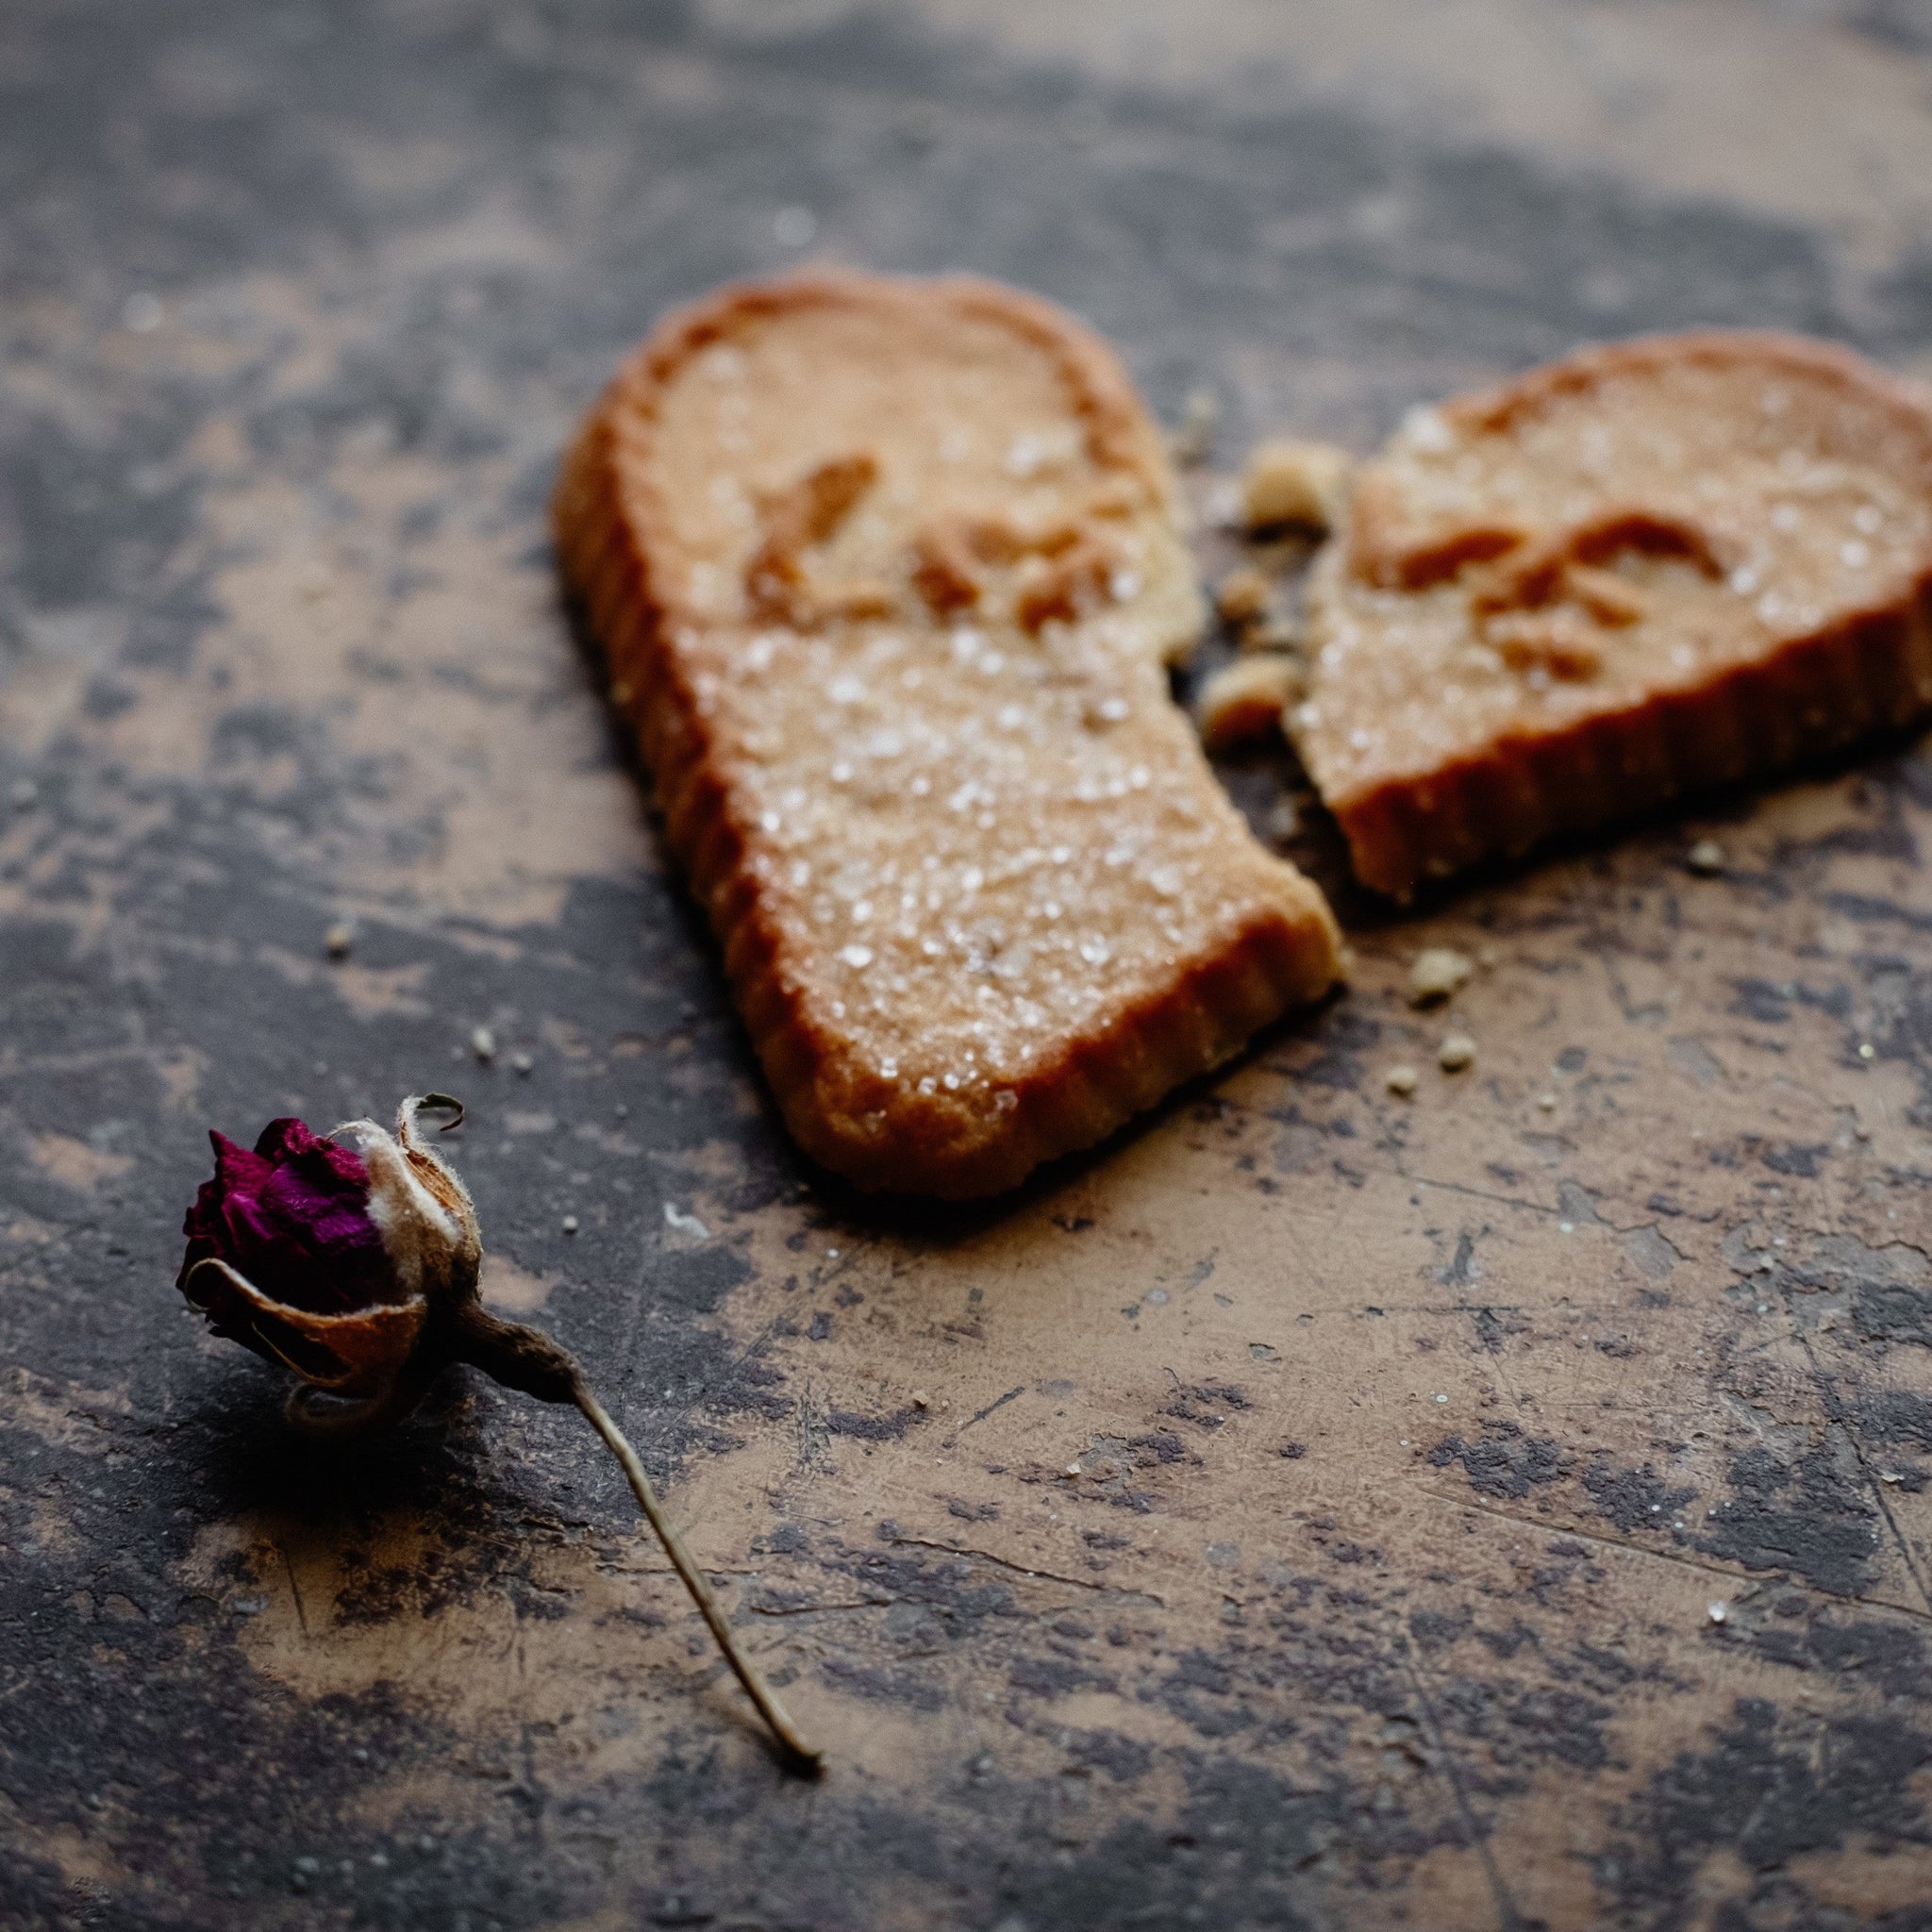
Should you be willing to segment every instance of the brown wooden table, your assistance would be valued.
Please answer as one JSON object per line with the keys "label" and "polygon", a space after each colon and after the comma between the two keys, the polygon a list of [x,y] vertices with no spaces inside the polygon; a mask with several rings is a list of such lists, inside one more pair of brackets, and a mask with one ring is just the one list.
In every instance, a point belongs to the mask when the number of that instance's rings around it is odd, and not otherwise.
{"label": "brown wooden table", "polygon": [[[22,0],[0,18],[0,1924],[17,1927],[739,1928],[1709,1927],[1711,1932],[1932,1927],[1932,1254],[1924,1228],[1932,1090],[1932,767],[1908,744],[1472,883],[1401,919],[1344,890],[1332,839],[1280,757],[1226,772],[1256,822],[1335,886],[1357,952],[1352,990],[1117,1142],[991,1209],[882,1212],[824,1184],[787,1146],[559,605],[541,514],[558,442],[622,350],[670,300],[805,258],[993,273],[1066,300],[1112,334],[1170,421],[1201,391],[1221,406],[1204,489],[1273,428],[1371,443],[1409,403],[1597,336],[1701,322],[1809,328],[1932,375],[1932,19],[1921,0],[1022,5],[1019,0],[273,4]],[[284,1110],[324,1126],[433,1085],[471,1105],[456,1153],[483,1209],[494,1305],[541,1319],[585,1357],[831,1768],[816,1786],[784,1776],[582,1423],[457,1376],[396,1436],[336,1456],[291,1440],[262,1366],[203,1334],[170,1285],[209,1124],[242,1137]],[[1446,1015],[1407,1006],[1407,964],[1429,942],[1483,961]],[[1469,1072],[1434,1070],[1452,1026],[1478,1042]]]}

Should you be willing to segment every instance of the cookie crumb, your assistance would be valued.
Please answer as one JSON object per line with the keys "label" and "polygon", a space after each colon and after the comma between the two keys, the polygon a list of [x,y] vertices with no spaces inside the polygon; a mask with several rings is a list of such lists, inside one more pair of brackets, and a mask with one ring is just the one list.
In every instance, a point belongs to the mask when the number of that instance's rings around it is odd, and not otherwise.
{"label": "cookie crumb", "polygon": [[512,1056],[509,1062],[513,1071],[522,1075],[528,1075],[534,1069],[534,1058],[529,1053],[521,1051]]}
{"label": "cookie crumb", "polygon": [[1352,459],[1347,452],[1331,445],[1293,440],[1265,442],[1252,453],[1243,470],[1241,484],[1244,519],[1249,529],[1291,524],[1325,530],[1334,525]]}
{"label": "cookie crumb", "polygon": [[1723,1601],[1713,1600],[1707,1604],[1707,1612],[1709,1622],[1714,1624],[1722,1624],[1726,1622],[1728,1614],[1728,1605]]}
{"label": "cookie crumb", "polygon": [[337,921],[326,928],[324,938],[325,950],[331,959],[341,960],[348,958],[353,950],[356,938],[356,928],[350,921]]}
{"label": "cookie crumb", "polygon": [[1233,571],[1222,580],[1215,592],[1216,607],[1222,618],[1230,624],[1246,625],[1264,615],[1272,598],[1272,585],[1264,573],[1244,565]]}
{"label": "cookie crumb", "polygon": [[1205,684],[1199,702],[1198,722],[1204,742],[1211,749],[1220,749],[1258,739],[1278,726],[1284,708],[1295,694],[1298,679],[1293,662],[1276,655],[1257,655],[1238,659],[1213,674]]}
{"label": "cookie crumb", "polygon": [[1726,865],[1726,856],[1723,846],[1713,840],[1707,839],[1696,841],[1688,851],[1686,862],[1690,872],[1701,876],[1709,876],[1721,874]]}
{"label": "cookie crumb", "polygon": [[1469,957],[1452,948],[1433,947],[1424,950],[1416,958],[1410,972],[1410,1004],[1423,1007],[1449,998],[1469,980],[1474,970],[1474,963]]}
{"label": "cookie crumb", "polygon": [[1285,617],[1277,613],[1270,613],[1242,627],[1239,641],[1242,652],[1291,652],[1299,647],[1300,638],[1293,625]]}
{"label": "cookie crumb", "polygon": [[1544,1111],[1553,1111],[1557,1105],[1557,1097],[1554,1092],[1546,1091],[1539,1094],[1536,1103],[1539,1108]]}
{"label": "cookie crumb", "polygon": [[1241,491],[1238,480],[1230,477],[1222,477],[1215,480],[1206,492],[1202,512],[1204,520],[1210,527],[1224,529],[1241,528],[1242,522]]}
{"label": "cookie crumb", "polygon": [[679,1209],[672,1201],[663,1203],[663,1215],[667,1227],[702,1241],[710,1239],[708,1227],[697,1215]]}
{"label": "cookie crumb", "polygon": [[567,1214],[562,1217],[561,1224],[562,1232],[566,1235],[574,1235],[578,1231],[579,1225],[578,1216],[572,1214]]}
{"label": "cookie crumb", "polygon": [[1167,437],[1169,456],[1177,468],[1197,468],[1208,459],[1220,416],[1219,405],[1212,391],[1197,388],[1187,397],[1180,425]]}
{"label": "cookie crumb", "polygon": [[1390,1092],[1399,1097],[1407,1098],[1413,1094],[1418,1085],[1419,1076],[1415,1068],[1405,1063],[1390,1068],[1385,1075],[1385,1086]]}
{"label": "cookie crumb", "polygon": [[1451,1034],[1443,1040],[1439,1050],[1439,1063],[1443,1071],[1453,1073],[1465,1069],[1474,1060],[1476,1051],[1475,1042],[1466,1034]]}
{"label": "cookie crumb", "polygon": [[924,1389],[913,1391],[910,1399],[912,1406],[916,1408],[924,1410],[930,1407],[930,1398],[927,1392]]}
{"label": "cookie crumb", "polygon": [[477,1025],[470,1035],[470,1044],[476,1060],[486,1065],[493,1061],[497,1052],[497,1043],[491,1029],[486,1025]]}

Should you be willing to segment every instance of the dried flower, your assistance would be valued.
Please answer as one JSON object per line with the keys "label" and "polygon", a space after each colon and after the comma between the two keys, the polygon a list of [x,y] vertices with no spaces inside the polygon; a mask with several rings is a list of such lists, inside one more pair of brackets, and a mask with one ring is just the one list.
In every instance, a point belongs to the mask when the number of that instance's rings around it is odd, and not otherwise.
{"label": "dried flower", "polygon": [[[202,1186],[183,1225],[189,1241],[177,1286],[207,1316],[213,1331],[303,1376],[293,1407],[304,1426],[344,1430],[406,1414],[452,1354],[425,1348],[433,1312],[475,1301],[482,1253],[472,1203],[453,1173],[419,1141],[415,1115],[424,1106],[458,1108],[443,1095],[406,1101],[394,1138],[366,1121],[336,1130],[358,1138],[362,1152],[315,1135],[299,1120],[280,1118],[264,1129],[252,1153],[213,1132],[216,1175]],[[315,1405],[314,1391],[342,1400],[333,1408]]]}
{"label": "dried flower", "polygon": [[661,1507],[635,1451],[590,1390],[575,1358],[541,1331],[503,1321],[484,1309],[477,1295],[483,1249],[473,1201],[456,1173],[421,1137],[417,1117],[425,1108],[451,1113],[443,1131],[461,1123],[462,1107],[449,1096],[434,1092],[403,1101],[392,1136],[372,1121],[354,1121],[321,1138],[296,1119],[277,1119],[262,1131],[252,1153],[212,1132],[217,1173],[201,1187],[183,1224],[189,1241],[177,1285],[216,1333],[293,1371],[301,1379],[288,1400],[290,1420],[309,1434],[340,1436],[384,1426],[410,1413],[443,1369],[463,1361],[540,1400],[575,1405],[616,1456],[641,1506],[739,1678],[793,1762],[809,1769],[819,1762],[734,1637],[714,1596]]}

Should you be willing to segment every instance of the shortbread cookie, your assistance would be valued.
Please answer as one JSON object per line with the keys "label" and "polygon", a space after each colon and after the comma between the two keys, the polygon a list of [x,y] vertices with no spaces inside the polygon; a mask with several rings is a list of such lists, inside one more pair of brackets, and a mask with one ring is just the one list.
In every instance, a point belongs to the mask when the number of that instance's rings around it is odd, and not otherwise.
{"label": "shortbread cookie", "polygon": [[1624,815],[1684,791],[1787,768],[1876,727],[1906,724],[1932,704],[1932,410],[1924,397],[1844,350],[1774,334],[1708,332],[1591,350],[1411,417],[1386,451],[1357,473],[1344,527],[1318,562],[1309,589],[1309,687],[1289,721],[1311,776],[1348,837],[1357,875],[1382,891],[1406,896],[1420,880]]}
{"label": "shortbread cookie", "polygon": [[738,1004],[791,1130],[810,1154],[861,1186],[963,1198],[1009,1188],[1043,1158],[1091,1143],[1338,976],[1338,933],[1318,890],[1256,843],[1208,772],[1168,687],[1166,663],[1196,639],[1203,614],[1158,436],[1107,347],[1056,308],[991,284],[826,275],[727,291],[668,319],[622,371],[569,452],[554,507],[561,557],[607,654],[613,695],[638,732],[675,849],[716,930]]}

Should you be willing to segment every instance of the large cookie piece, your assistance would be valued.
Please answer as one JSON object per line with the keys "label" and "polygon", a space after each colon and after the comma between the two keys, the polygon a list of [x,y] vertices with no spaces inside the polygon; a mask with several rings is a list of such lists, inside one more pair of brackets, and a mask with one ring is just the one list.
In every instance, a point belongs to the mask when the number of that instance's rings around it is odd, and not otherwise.
{"label": "large cookie piece", "polygon": [[1203,616],[1157,433],[1108,348],[1059,310],[992,284],[825,275],[726,291],[668,319],[622,370],[569,452],[554,505],[559,547],[654,776],[668,837],[717,933],[736,999],[791,1129],[810,1155],[861,1186],[963,1198],[1009,1188],[1043,1158],[1091,1144],[1338,976],[1338,933],[1317,888],[1257,846],[1209,773],[1168,687],[1166,663],[1195,640]]}
{"label": "large cookie piece", "polygon": [[1775,334],[1712,332],[1649,339],[1581,353],[1491,390],[1418,412],[1357,478],[1344,525],[1311,580],[1308,686],[1289,727],[1368,885],[1402,897],[1423,879],[1620,817],[1690,789],[1787,768],[1881,726],[1907,724],[1932,703],[1932,415],[1924,397],[1844,350]]}

